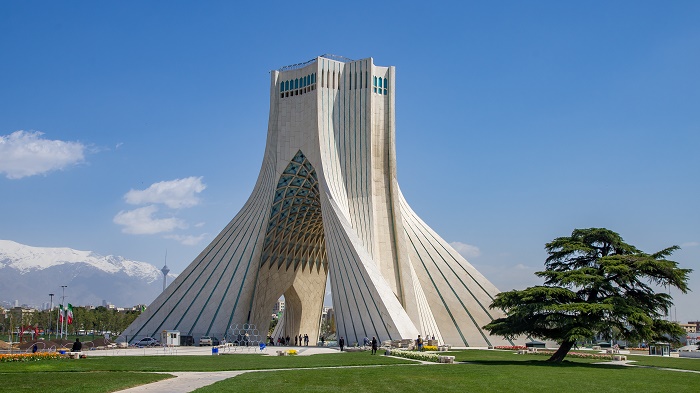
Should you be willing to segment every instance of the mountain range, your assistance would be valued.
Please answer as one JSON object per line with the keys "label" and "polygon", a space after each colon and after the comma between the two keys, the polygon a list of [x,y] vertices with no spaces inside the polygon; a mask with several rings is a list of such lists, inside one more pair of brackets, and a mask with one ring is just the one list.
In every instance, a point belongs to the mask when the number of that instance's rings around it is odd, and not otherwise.
{"label": "mountain range", "polygon": [[[39,306],[49,302],[49,293],[54,293],[54,305],[60,303],[61,285],[66,285],[66,302],[75,305],[102,305],[103,300],[120,307],[128,307],[139,304],[150,304],[162,290],[163,277],[160,269],[149,263],[130,260],[114,255],[103,256],[93,252],[62,248],[34,247],[7,240],[0,240],[0,301],[9,302],[16,300],[21,304]],[[177,276],[168,274],[168,284]]]}

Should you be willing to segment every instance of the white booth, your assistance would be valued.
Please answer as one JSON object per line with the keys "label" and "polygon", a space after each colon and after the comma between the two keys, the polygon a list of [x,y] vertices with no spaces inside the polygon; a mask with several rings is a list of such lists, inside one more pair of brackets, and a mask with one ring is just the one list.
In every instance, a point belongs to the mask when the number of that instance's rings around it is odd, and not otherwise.
{"label": "white booth", "polygon": [[180,346],[180,332],[177,330],[163,330],[161,334],[161,344],[168,347],[175,346]]}

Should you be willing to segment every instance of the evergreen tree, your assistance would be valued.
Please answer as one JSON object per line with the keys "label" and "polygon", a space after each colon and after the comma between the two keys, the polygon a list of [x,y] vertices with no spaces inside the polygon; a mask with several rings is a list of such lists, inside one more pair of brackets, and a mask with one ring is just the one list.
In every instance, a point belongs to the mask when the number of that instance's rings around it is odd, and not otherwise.
{"label": "evergreen tree", "polygon": [[545,270],[535,274],[545,279],[544,285],[499,293],[491,304],[490,308],[500,308],[506,313],[506,317],[494,320],[483,328],[494,334],[510,338],[522,335],[560,341],[561,345],[548,361],[561,362],[577,340],[586,339],[600,334],[607,335],[614,329],[619,332],[620,337],[632,341],[676,340],[684,332],[678,324],[663,319],[672,305],[672,296],[656,289],[675,287],[685,294],[689,290],[687,284],[691,269],[681,269],[676,262],[665,259],[680,247],[673,246],[652,254],[647,254],[624,242],[619,234],[604,228],[575,229],[571,236],[556,238],[545,247],[549,256],[545,263]]}

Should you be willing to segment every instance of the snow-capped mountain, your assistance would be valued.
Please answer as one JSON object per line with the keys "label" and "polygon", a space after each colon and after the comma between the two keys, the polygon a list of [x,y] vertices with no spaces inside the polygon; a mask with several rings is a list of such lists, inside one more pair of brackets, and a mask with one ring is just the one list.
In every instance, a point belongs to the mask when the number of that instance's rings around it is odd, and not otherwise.
{"label": "snow-capped mountain", "polygon": [[[102,299],[119,306],[128,306],[152,302],[162,289],[162,274],[158,268],[148,263],[129,260],[119,256],[103,256],[90,251],[83,251],[66,248],[33,247],[7,240],[0,240],[0,300],[10,301],[16,299],[22,303],[39,305],[48,301],[48,292],[54,293],[56,298],[61,294],[61,285],[69,285],[66,289],[66,301],[76,305],[101,305]],[[176,276],[169,274],[168,283]]]}

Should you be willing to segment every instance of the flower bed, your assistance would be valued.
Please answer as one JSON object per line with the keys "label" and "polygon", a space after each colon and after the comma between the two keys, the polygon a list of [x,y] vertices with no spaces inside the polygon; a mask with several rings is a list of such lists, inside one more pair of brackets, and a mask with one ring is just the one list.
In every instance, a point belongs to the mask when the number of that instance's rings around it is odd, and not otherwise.
{"label": "flower bed", "polygon": [[[565,356],[568,357],[590,359],[609,360],[613,360],[612,355],[606,354],[592,353],[570,352]],[[533,354],[550,356],[555,353],[554,351],[544,350],[540,350],[537,352],[533,352]]]}
{"label": "flower bed", "polygon": [[396,356],[416,360],[435,362],[439,362],[439,355],[433,353],[429,353],[413,351],[407,351],[395,349],[390,349],[392,350],[387,350],[387,355]]}
{"label": "flower bed", "polygon": [[493,348],[497,349],[502,350],[525,350],[528,348],[525,346],[496,346]]}
{"label": "flower bed", "polygon": [[0,355],[0,362],[25,362],[45,360],[54,360],[68,357],[55,352],[46,352],[44,353],[35,353],[13,354],[4,354]]}
{"label": "flower bed", "polygon": [[437,351],[439,347],[435,346],[426,345],[422,348],[426,351]]}

